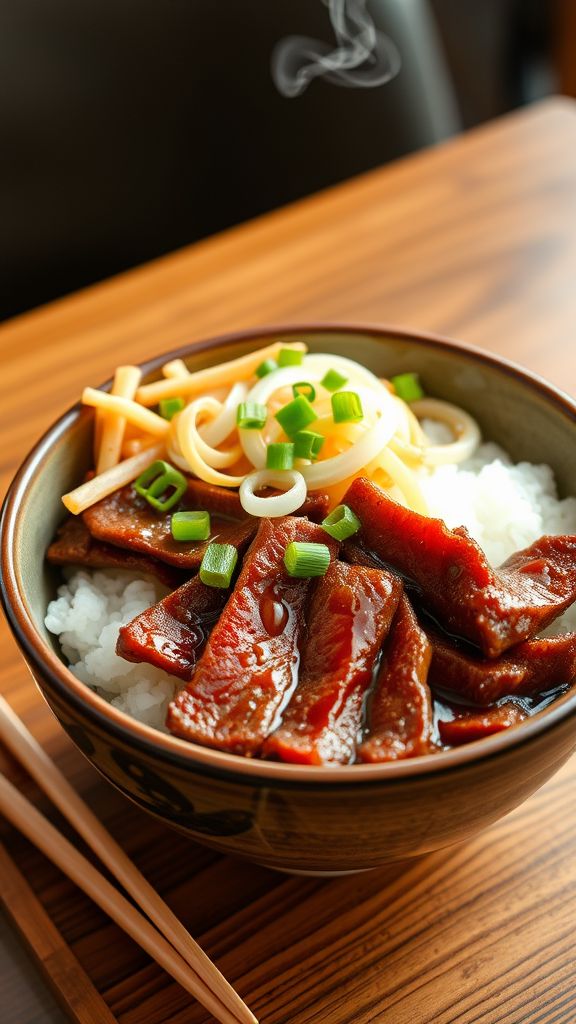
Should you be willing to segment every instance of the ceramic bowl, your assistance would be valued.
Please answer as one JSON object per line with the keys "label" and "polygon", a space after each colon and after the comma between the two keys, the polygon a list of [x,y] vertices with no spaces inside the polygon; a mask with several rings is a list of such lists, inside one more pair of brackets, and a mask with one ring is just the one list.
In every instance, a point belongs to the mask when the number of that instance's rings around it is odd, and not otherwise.
{"label": "ceramic bowl", "polygon": [[[576,690],[514,729],[453,750],[397,763],[323,768],[251,760],[204,748],[160,733],[125,716],[76,679],[66,667],[55,640],[43,626],[44,611],[58,584],[58,574],[44,563],[44,552],[64,514],[60,496],[78,483],[89,464],[92,412],[76,406],[59,419],[33,450],[17,474],[4,505],[1,537],[2,595],[8,619],[37,684],[58,719],[78,747],[111,783],[143,808],[172,827],[219,850],[286,871],[327,874],[369,869],[465,840],[519,805],[559,768],[576,746]],[[192,369],[226,360],[278,338],[307,341],[311,349],[351,356],[382,376],[418,369],[427,393],[463,405],[478,419],[486,436],[504,445],[515,459],[551,463],[563,494],[576,493],[576,465],[574,458],[576,403],[543,381],[501,359],[440,338],[382,327],[307,326],[230,335],[161,356],[143,366],[146,377],[154,380],[166,358],[184,357]]]}

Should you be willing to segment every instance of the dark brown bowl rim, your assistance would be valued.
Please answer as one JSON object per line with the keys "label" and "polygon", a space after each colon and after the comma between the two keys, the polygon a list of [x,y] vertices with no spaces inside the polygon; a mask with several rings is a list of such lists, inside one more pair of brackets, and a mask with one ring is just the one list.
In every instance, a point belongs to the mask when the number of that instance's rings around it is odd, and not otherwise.
{"label": "dark brown bowl rim", "polygon": [[[382,764],[316,767],[248,759],[191,743],[160,732],[119,711],[75,677],[37,633],[20,592],[13,563],[13,535],[29,481],[38,469],[45,454],[79,417],[90,414],[78,402],[57,420],[42,436],[19,468],[5,498],[0,525],[0,591],[6,616],[29,665],[40,677],[44,676],[64,700],[76,706],[120,739],[154,756],[159,755],[183,768],[190,767],[211,775],[233,777],[237,782],[310,788],[327,784],[343,786],[371,783],[387,784],[413,777],[454,771],[464,765],[497,756],[512,748],[528,743],[541,733],[557,726],[576,711],[576,692],[566,694],[547,709],[524,722],[520,727],[499,733],[471,744],[426,756]],[[152,373],[168,360],[252,340],[258,345],[272,338],[286,338],[294,334],[349,333],[384,340],[394,338],[465,355],[517,379],[563,410],[572,420],[576,420],[576,402],[539,376],[504,358],[437,334],[387,325],[317,322],[248,329],[194,342],[140,364],[145,375]]]}

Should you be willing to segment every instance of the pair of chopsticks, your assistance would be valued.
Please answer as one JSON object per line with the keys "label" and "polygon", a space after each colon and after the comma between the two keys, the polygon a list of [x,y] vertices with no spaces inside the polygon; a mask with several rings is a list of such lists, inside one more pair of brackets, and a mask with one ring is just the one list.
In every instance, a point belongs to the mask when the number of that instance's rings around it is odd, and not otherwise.
{"label": "pair of chopsticks", "polygon": [[0,812],[67,875],[186,990],[196,998],[222,1024],[258,1024],[257,1019],[205,953],[92,812],[4,699],[0,695],[0,739],[34,779],[145,913],[138,911],[0,772]]}

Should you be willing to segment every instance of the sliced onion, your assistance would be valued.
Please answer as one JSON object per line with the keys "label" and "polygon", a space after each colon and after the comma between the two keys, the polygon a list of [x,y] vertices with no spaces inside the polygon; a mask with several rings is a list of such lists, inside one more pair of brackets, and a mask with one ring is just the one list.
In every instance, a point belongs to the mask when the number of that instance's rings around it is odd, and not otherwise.
{"label": "sliced onion", "polygon": [[425,398],[411,403],[411,409],[419,419],[428,418],[445,423],[452,431],[455,438],[454,442],[446,444],[433,444],[422,447],[421,456],[424,465],[431,466],[462,462],[471,456],[477,449],[481,441],[481,434],[478,424],[469,414],[459,407],[443,401],[435,399]]}
{"label": "sliced onion", "polygon": [[177,437],[171,437],[167,445],[167,452],[169,461],[180,469],[189,474],[191,470],[188,462],[184,459],[177,443]]}
{"label": "sliced onion", "polygon": [[[196,424],[200,412],[218,412],[222,406],[216,399],[205,397],[194,400],[174,418],[173,425],[180,450],[190,470],[198,477],[206,482],[227,487],[239,487],[245,476],[233,476],[221,473],[207,461],[207,457],[213,460],[218,456],[220,467],[231,465],[240,458],[241,452],[239,445],[226,454],[211,448],[200,438]],[[230,461],[222,462],[222,458]]]}
{"label": "sliced onion", "polygon": [[[297,510],[305,502],[307,491],[303,474],[295,470],[286,470],[276,471],[264,469],[248,474],[240,485],[239,495],[241,504],[247,513],[254,516],[275,518],[281,516],[288,515]],[[274,487],[283,489],[283,494],[267,497],[259,497],[255,492],[268,487]]]}
{"label": "sliced onion", "polygon": [[380,390],[388,390],[378,377],[365,367],[354,361],[341,356],[323,353],[309,353],[304,358],[301,369],[310,369],[315,371],[316,379],[320,380],[330,368],[340,372],[348,379],[344,389],[356,381],[365,384],[379,393]]}
{"label": "sliced onion", "polygon": [[186,410],[185,427],[200,458],[209,466],[213,468],[225,468],[237,462],[243,453],[238,444],[225,451],[220,451],[206,443],[201,436],[196,422],[198,417],[203,413],[219,414],[222,408],[221,403],[209,396],[203,396],[190,403]]}
{"label": "sliced onion", "polygon": [[[326,432],[328,423],[332,432],[341,426],[345,428],[356,427],[362,432],[352,449],[338,456],[320,461],[302,471],[310,486],[325,486],[353,474],[376,455],[393,434],[397,426],[398,414],[390,394],[381,388],[378,394],[364,385],[355,385],[354,390],[359,394],[366,412],[377,417],[374,423],[368,427],[363,424],[333,424],[330,399],[315,404],[315,408],[319,414],[318,420],[309,427],[314,430],[317,423],[320,433]],[[302,367],[286,367],[267,375],[248,393],[247,400],[265,404],[276,389],[290,383],[296,383],[302,379]],[[239,429],[240,444],[249,460],[258,470],[266,465],[267,440],[260,431]],[[367,450],[370,456],[355,469],[349,470],[348,465],[356,465],[357,459],[350,454],[360,445],[358,458]],[[272,420],[268,429],[273,435],[277,424]],[[336,458],[343,459],[343,472],[339,467],[340,463],[334,463]],[[378,437],[385,437],[378,447]],[[271,381],[272,376],[278,382]],[[386,421],[382,414],[386,413]]]}
{"label": "sliced onion", "polygon": [[408,507],[421,514],[429,515],[428,507],[419,485],[417,476],[389,447],[385,447],[367,468],[368,474],[372,474],[376,468],[381,468],[391,479],[401,493]]}
{"label": "sliced onion", "polygon": [[389,441],[394,431],[396,424],[396,419],[385,420],[380,416],[360,439],[345,452],[303,468],[302,473],[310,490],[329,486],[357,473],[377,456]]}
{"label": "sliced onion", "polygon": [[266,405],[271,396],[279,389],[298,383],[305,379],[306,369],[301,365],[299,366],[288,366],[279,368],[267,374],[262,378],[252,387],[247,396],[247,401]]}
{"label": "sliced onion", "polygon": [[199,427],[199,434],[206,443],[214,449],[225,440],[233,431],[236,427],[237,406],[245,400],[249,389],[247,384],[243,382],[237,382],[230,390],[224,402],[220,411],[209,423],[203,424]]}
{"label": "sliced onion", "polygon": [[392,399],[398,412],[398,425],[396,433],[399,439],[406,443],[410,443],[411,439],[411,422],[409,416],[409,409],[406,403],[396,396],[392,396]]}

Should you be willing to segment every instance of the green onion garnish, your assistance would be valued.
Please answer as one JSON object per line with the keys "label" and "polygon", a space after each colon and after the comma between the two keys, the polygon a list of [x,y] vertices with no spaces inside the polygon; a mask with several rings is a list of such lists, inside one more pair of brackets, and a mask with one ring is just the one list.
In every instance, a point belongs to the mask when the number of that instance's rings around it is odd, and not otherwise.
{"label": "green onion garnish", "polygon": [[297,350],[284,348],[280,350],[278,357],[278,364],[280,367],[293,366],[298,366],[302,364],[304,352]]}
{"label": "green onion garnish", "polygon": [[324,520],[321,525],[324,530],[331,536],[337,540],[342,541],[358,532],[361,526],[361,522],[348,506],[341,504],[336,507]]}
{"label": "green onion garnish", "polygon": [[419,378],[417,373],[407,372],[392,377],[391,382],[394,387],[397,396],[404,401],[408,403],[420,399],[424,397],[424,392],[420,384]]}
{"label": "green onion garnish", "polygon": [[300,542],[292,542],[287,546],[284,556],[284,564],[290,576],[301,578],[306,578],[322,576],[326,573],[330,563],[330,552],[328,546],[320,543]]}
{"label": "green onion garnish", "polygon": [[159,411],[161,416],[167,420],[171,420],[176,413],[180,412],[185,406],[185,400],[181,397],[175,397],[171,398],[163,399],[159,401]]}
{"label": "green onion garnish", "polygon": [[142,473],[133,484],[137,493],[146,499],[151,506],[161,512],[168,511],[178,502],[187,489],[187,481],[183,474],[168,463],[162,460],[157,460]]}
{"label": "green onion garnish", "polygon": [[288,470],[293,468],[295,445],[292,443],[272,443],[267,445],[267,453],[266,468],[274,470]]}
{"label": "green onion garnish", "polygon": [[173,514],[171,518],[171,529],[172,537],[177,541],[188,541],[207,540],[210,535],[211,527],[210,516],[207,511],[180,511]]}
{"label": "green onion garnish", "polygon": [[337,371],[333,369],[329,369],[321,381],[322,386],[332,393],[338,390],[347,383],[348,379]]}
{"label": "green onion garnish", "polygon": [[362,404],[359,395],[354,392],[336,392],[331,398],[334,423],[355,422],[363,420],[363,413]]}
{"label": "green onion garnish", "polygon": [[267,410],[266,406],[253,402],[241,402],[237,409],[237,424],[239,428],[248,429],[260,429],[265,425],[267,417]]}
{"label": "green onion garnish", "polygon": [[199,574],[201,581],[208,587],[229,588],[238,557],[238,551],[233,545],[225,544],[211,543],[206,550],[200,567]]}
{"label": "green onion garnish", "polygon": [[297,383],[292,386],[292,389],[295,399],[301,394],[305,396],[311,403],[316,399],[316,391],[313,385],[308,382],[303,381]]}
{"label": "green onion garnish", "polygon": [[277,412],[275,417],[289,437],[294,437],[296,433],[305,428],[317,419],[317,415],[306,396],[300,395],[283,407]]}
{"label": "green onion garnish", "polygon": [[324,443],[325,439],[323,435],[311,431],[303,430],[297,433],[294,438],[294,454],[295,458],[308,459],[312,461],[316,459]]}
{"label": "green onion garnish", "polygon": [[263,378],[264,377],[278,368],[278,365],[276,361],[272,359],[268,359],[259,364],[255,371],[255,375],[259,378]]}

